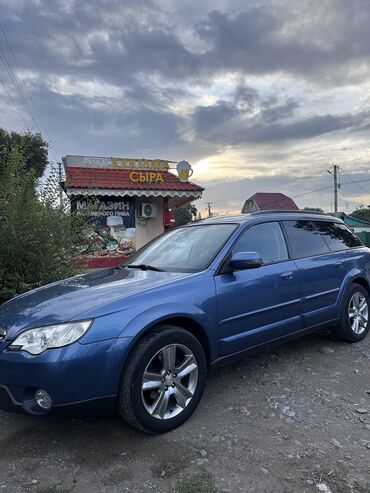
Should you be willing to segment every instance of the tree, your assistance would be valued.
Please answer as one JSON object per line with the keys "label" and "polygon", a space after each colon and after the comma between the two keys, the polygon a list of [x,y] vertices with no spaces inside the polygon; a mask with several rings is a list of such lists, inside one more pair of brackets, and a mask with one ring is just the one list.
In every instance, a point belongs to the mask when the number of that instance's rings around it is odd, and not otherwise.
{"label": "tree", "polygon": [[197,217],[197,208],[192,204],[190,203],[178,208],[176,208],[175,212],[175,216],[176,226],[179,226],[184,225],[190,222]]}
{"label": "tree", "polygon": [[84,240],[82,230],[82,224],[86,219],[85,214],[71,214],[66,202],[63,208],[56,206],[58,193],[58,177],[53,172],[41,187],[35,188],[37,170],[31,169],[25,169],[23,150],[15,145],[11,150],[4,151],[0,171],[0,286],[0,303],[26,291],[63,278],[76,273],[71,261],[78,251],[79,246]]}
{"label": "tree", "polygon": [[365,207],[367,208],[361,208],[354,211],[349,215],[352,217],[366,221],[370,223],[370,207]]}
{"label": "tree", "polygon": [[27,171],[33,171],[35,178],[39,178],[44,174],[48,161],[48,144],[42,137],[40,133],[35,133],[27,132],[23,133],[9,132],[0,128],[0,173],[3,167],[6,157],[12,149],[17,148],[22,156],[22,161],[17,164]]}
{"label": "tree", "polygon": [[324,212],[323,209],[319,208],[311,207],[306,207],[302,209],[302,211],[313,212],[322,212],[320,213]]}

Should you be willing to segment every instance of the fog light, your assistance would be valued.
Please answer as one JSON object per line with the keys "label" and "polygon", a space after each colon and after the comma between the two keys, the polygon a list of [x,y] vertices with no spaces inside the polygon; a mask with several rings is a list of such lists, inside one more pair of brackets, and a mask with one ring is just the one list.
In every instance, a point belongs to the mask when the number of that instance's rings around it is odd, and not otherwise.
{"label": "fog light", "polygon": [[43,409],[48,410],[51,408],[52,402],[51,398],[48,393],[44,390],[42,389],[38,389],[35,393],[35,400],[38,405],[39,406]]}

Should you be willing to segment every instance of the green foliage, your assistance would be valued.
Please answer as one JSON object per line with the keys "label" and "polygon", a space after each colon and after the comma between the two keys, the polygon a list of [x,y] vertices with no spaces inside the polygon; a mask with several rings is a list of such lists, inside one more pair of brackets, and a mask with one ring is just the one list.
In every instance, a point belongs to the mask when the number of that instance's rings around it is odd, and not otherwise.
{"label": "green foliage", "polygon": [[350,215],[352,217],[363,220],[369,222],[370,222],[370,208],[368,207],[366,208],[364,208],[358,209],[352,212]]}
{"label": "green foliage", "polygon": [[48,161],[48,145],[39,133],[34,134],[30,132],[23,133],[9,132],[0,128],[0,173],[1,173],[7,156],[12,149],[18,148],[23,157],[23,166],[25,171],[33,171],[36,178],[40,178],[45,171]]}
{"label": "green foliage", "polygon": [[184,225],[190,222],[197,217],[197,209],[194,205],[190,203],[176,209],[175,214],[175,221],[176,226],[179,226]]}
{"label": "green foliage", "polygon": [[177,482],[175,491],[178,493],[217,493],[219,490],[216,485],[215,481],[213,477],[210,473],[204,471],[194,475],[191,477],[182,478]]}
{"label": "green foliage", "polygon": [[324,212],[323,209],[319,208],[311,207],[306,207],[302,209],[302,211],[313,212]]}
{"label": "green foliage", "polygon": [[58,184],[56,174],[52,173],[43,185],[38,187],[36,178],[37,171],[29,170],[23,158],[22,150],[17,146],[3,153],[0,171],[0,296],[0,303],[26,291],[74,274],[75,272],[71,262],[83,240],[81,224],[86,220],[85,214],[71,215],[66,202],[61,209],[58,203]]}

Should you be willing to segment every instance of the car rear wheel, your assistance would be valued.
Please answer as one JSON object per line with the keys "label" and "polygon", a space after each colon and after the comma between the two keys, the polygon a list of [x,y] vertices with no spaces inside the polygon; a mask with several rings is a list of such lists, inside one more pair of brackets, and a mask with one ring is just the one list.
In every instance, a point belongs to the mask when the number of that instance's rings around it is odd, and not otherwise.
{"label": "car rear wheel", "polygon": [[369,331],[370,323],[370,298],[366,289],[362,286],[354,282],[348,292],[344,304],[340,322],[334,331],[335,335],[341,340],[348,342],[358,342],[364,339]]}
{"label": "car rear wheel", "polygon": [[175,428],[188,419],[198,405],[204,389],[207,372],[206,358],[202,347],[198,340],[192,334],[181,328],[167,325],[159,327],[140,341],[131,354],[122,374],[119,391],[119,412],[126,421],[138,430],[149,433],[163,433]]}

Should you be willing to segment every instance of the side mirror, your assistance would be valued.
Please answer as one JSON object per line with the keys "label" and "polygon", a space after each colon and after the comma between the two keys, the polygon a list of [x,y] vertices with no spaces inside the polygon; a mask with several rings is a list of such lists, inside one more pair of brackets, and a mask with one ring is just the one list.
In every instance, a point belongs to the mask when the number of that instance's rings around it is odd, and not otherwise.
{"label": "side mirror", "polygon": [[230,267],[234,270],[239,270],[257,268],[263,264],[261,255],[256,252],[238,252],[233,255],[229,263]]}

